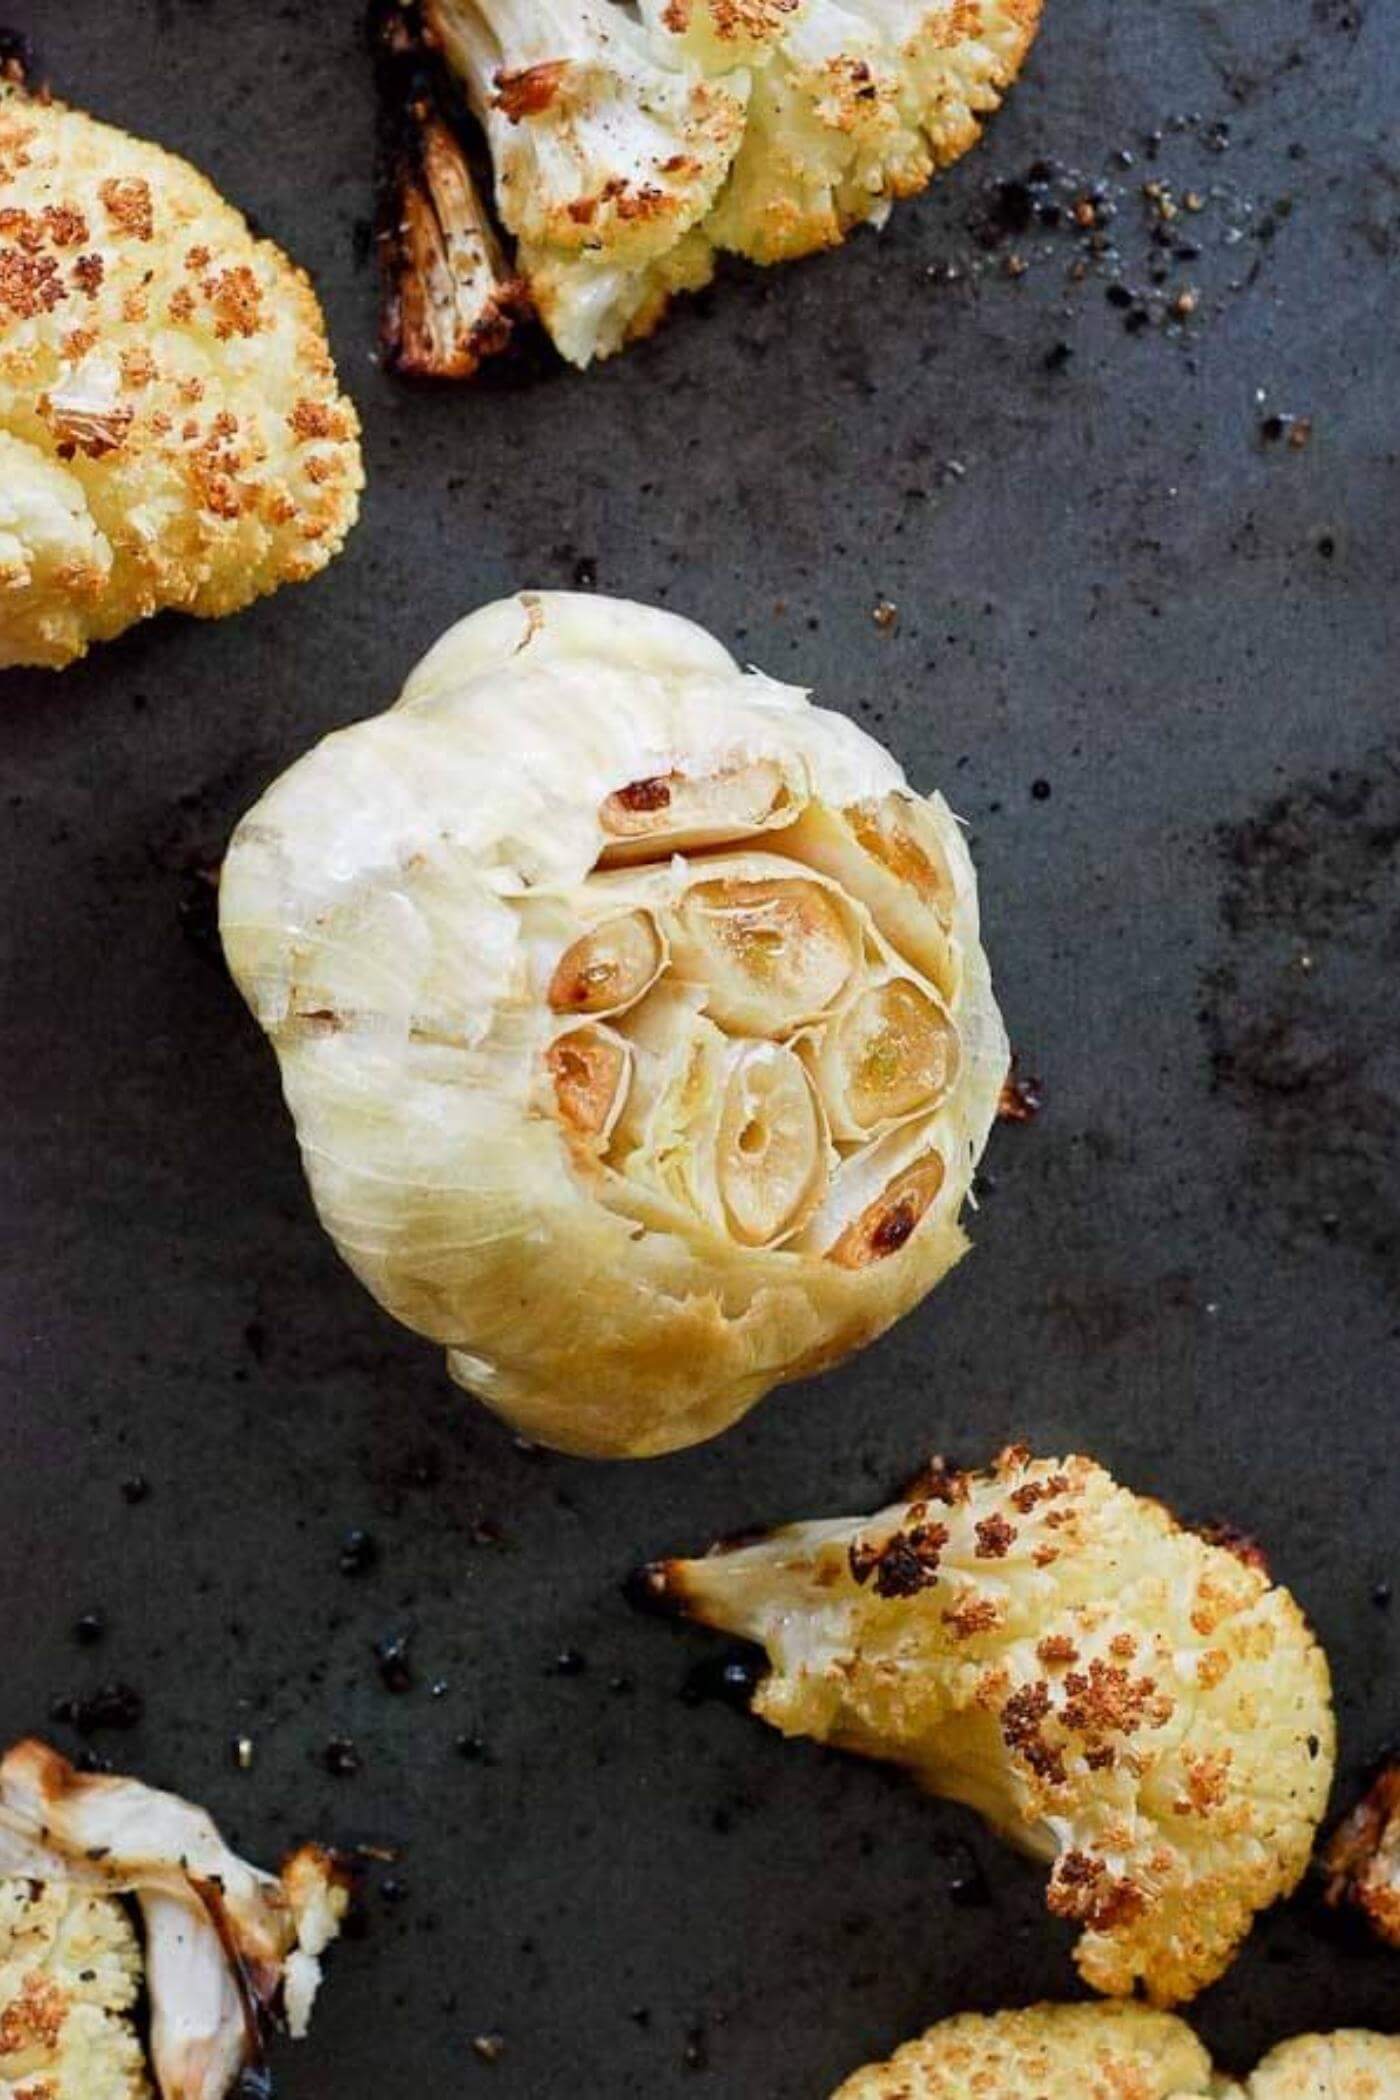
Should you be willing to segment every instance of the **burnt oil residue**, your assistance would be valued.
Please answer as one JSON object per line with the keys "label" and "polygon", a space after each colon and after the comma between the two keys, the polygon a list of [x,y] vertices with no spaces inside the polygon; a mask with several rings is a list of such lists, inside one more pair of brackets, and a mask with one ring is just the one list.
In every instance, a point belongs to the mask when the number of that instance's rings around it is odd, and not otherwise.
{"label": "burnt oil residue", "polygon": [[1400,1294],[1400,1042],[1394,1024],[1394,981],[1400,954],[1400,762],[1381,751],[1361,767],[1295,786],[1215,835],[1224,870],[1221,904],[1224,952],[1205,976],[1200,1014],[1214,1086],[1249,1118],[1242,1176],[1247,1194],[1289,1234],[1339,1242],[1365,1255]]}

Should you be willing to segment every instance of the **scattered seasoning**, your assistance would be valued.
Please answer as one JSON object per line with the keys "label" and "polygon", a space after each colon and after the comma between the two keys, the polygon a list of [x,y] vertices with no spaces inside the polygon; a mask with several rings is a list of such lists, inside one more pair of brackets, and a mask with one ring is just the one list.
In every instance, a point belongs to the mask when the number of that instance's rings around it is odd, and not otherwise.
{"label": "scattered seasoning", "polygon": [[953,1871],[946,1885],[946,1891],[951,1902],[959,1908],[985,1908],[993,1902],[991,1888],[976,1856],[967,1848],[960,1848],[953,1856]]}
{"label": "scattered seasoning", "polygon": [[703,2029],[697,2027],[690,2030],[687,2035],[682,2054],[682,2062],[687,2069],[694,2070],[707,2069],[709,2060],[706,2038]]}
{"label": "scattered seasoning", "polygon": [[598,580],[598,563],[595,557],[581,556],[575,562],[573,568],[573,580],[575,587],[580,590],[591,590],[596,588]]}
{"label": "scattered seasoning", "polygon": [[1052,790],[1050,780],[1043,778],[1037,778],[1032,782],[1030,791],[1032,799],[1043,802],[1051,798]]}
{"label": "scattered seasoning", "polygon": [[1392,1602],[1392,1584],[1388,1581],[1381,1581],[1374,1585],[1371,1594],[1371,1602],[1377,1608],[1384,1611],[1389,1610]]}
{"label": "scattered seasoning", "polygon": [[505,2053],[506,2045],[504,2037],[499,2032],[490,2032],[477,2035],[472,2038],[471,2047],[479,2059],[485,2063],[493,2065],[500,2061]]}
{"label": "scattered seasoning", "polygon": [[346,1532],[340,1548],[339,1561],[341,1573],[353,1577],[363,1575],[373,1568],[378,1559],[378,1549],[376,1541],[368,1531],[356,1528]]}
{"label": "scattered seasoning", "polygon": [[1060,339],[1044,355],[1044,365],[1046,370],[1052,372],[1062,372],[1068,365],[1073,355],[1072,345]]}
{"label": "scattered seasoning", "polygon": [[464,1733],[457,1737],[454,1746],[458,1755],[468,1762],[483,1763],[488,1761],[487,1746],[482,1736],[474,1733]]}
{"label": "scattered seasoning", "polygon": [[876,602],[871,615],[874,625],[882,632],[891,632],[896,628],[898,621],[898,607],[890,600],[882,596]]}
{"label": "scattered seasoning", "polygon": [[149,1498],[151,1490],[149,1481],[143,1476],[131,1476],[121,1483],[121,1495],[128,1505],[135,1506],[145,1502]]}
{"label": "scattered seasoning", "polygon": [[549,1674],[565,1677],[576,1677],[583,1674],[587,1667],[586,1658],[579,1650],[568,1648],[560,1652],[549,1666]]}
{"label": "scattered seasoning", "polygon": [[100,1613],[95,1611],[82,1614],[73,1625],[73,1637],[78,1645],[88,1647],[97,1645],[105,1637],[107,1630],[106,1621]]}
{"label": "scattered seasoning", "polygon": [[430,1687],[430,1697],[435,1700],[439,1700],[446,1696],[450,1689],[449,1682],[445,1679],[440,1678],[433,1681]]}
{"label": "scattered seasoning", "polygon": [[333,1777],[353,1777],[360,1770],[360,1755],[352,1738],[341,1736],[332,1736],[327,1742],[322,1753],[322,1762],[327,1773]]}
{"label": "scattered seasoning", "polygon": [[255,1752],[254,1740],[246,1734],[240,1734],[233,1739],[232,1748],[233,1760],[237,1769],[245,1772],[251,1770],[254,1764]]}
{"label": "scattered seasoning", "polygon": [[409,1893],[407,1885],[397,1876],[389,1876],[384,1879],[380,1886],[381,1899],[388,1905],[396,1906],[406,1901]]}
{"label": "scattered seasoning", "polygon": [[382,1684],[387,1691],[396,1695],[408,1692],[413,1686],[413,1675],[409,1657],[410,1633],[402,1632],[377,1641],[373,1646]]}
{"label": "scattered seasoning", "polygon": [[85,1736],[101,1730],[129,1730],[139,1725],[144,1715],[144,1700],[141,1694],[125,1682],[113,1682],[102,1686],[90,1694],[56,1700],[50,1708],[51,1719],[70,1726]]}
{"label": "scattered seasoning", "polygon": [[1261,420],[1259,427],[1260,438],[1266,445],[1285,441],[1290,449],[1301,450],[1307,448],[1312,436],[1312,419],[1307,416],[1273,413]]}

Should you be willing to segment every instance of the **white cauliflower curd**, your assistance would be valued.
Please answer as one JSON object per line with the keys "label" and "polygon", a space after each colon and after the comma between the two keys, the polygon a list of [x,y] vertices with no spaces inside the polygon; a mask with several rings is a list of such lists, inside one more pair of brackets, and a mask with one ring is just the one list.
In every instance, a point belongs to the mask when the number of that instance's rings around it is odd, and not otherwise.
{"label": "white cauliflower curd", "polygon": [[[274,2018],[304,2036],[320,1978],[320,1955],[338,1933],[346,1902],[344,1879],[328,1853],[304,1846],[275,1878],[249,1866],[229,1850],[205,1811],[130,1778],[81,1774],[43,1743],[25,1740],[0,1759],[0,2100],[148,2100],[152,2090],[163,2100],[222,2100],[260,2063],[265,2025]],[[144,1930],[140,1943],[124,1906],[134,1901]],[[144,1992],[142,2035],[135,2016]]]}
{"label": "white cauliflower curd", "polygon": [[163,607],[214,617],[240,608],[284,582],[308,578],[333,558],[355,518],[362,478],[355,410],[339,391],[311,283],[182,160],[24,88],[16,78],[0,79],[0,665],[59,666]]}
{"label": "white cauliflower curd", "polygon": [[777,1383],[823,1368],[875,1336],[923,1297],[965,1249],[959,1216],[994,1114],[1008,1059],[979,936],[976,880],[957,824],[940,798],[916,795],[889,754],[851,722],[735,661],[701,629],[673,615],[591,596],[525,592],[462,621],[418,665],[394,709],[329,738],[274,784],[235,832],[222,873],[220,926],[231,971],[276,1050],[317,1208],[345,1259],[391,1313],[447,1348],[451,1373],[532,1437],[584,1455],[647,1456],[715,1435]]}
{"label": "white cauliflower curd", "polygon": [[1305,1871],[1333,1772],[1334,1734],[1327,1663],[1294,1600],[1253,1564],[1179,1526],[1162,1506],[1126,1491],[1088,1458],[1040,1462],[1013,1447],[985,1475],[932,1470],[906,1501],[871,1517],[793,1524],[753,1544],[653,1566],[642,1579],[654,1599],[766,1648],[771,1668],[754,1697],[754,1710],[777,1729],[904,1765],[929,1790],[968,1803],[1016,1845],[1051,1864],[1048,1907],[1082,1927],[1075,1959],[1094,1989],[1171,2004],[1190,1998],[1226,1970],[1258,1911],[1291,1891]]}
{"label": "white cauliflower curd", "polygon": [[1183,2020],[1133,2004],[1040,2004],[1021,2010],[945,2019],[884,2063],[868,2066],[843,2083],[832,2100],[1400,2100],[1400,2041],[1356,2031],[1300,2037],[1276,2050],[1239,2086],[1214,2073],[1208,2054]]}

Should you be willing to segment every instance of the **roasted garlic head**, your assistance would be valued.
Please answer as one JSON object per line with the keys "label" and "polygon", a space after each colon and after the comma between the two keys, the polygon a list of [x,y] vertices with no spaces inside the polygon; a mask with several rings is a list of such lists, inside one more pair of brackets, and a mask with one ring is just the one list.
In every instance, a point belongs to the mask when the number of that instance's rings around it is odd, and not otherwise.
{"label": "roasted garlic head", "polygon": [[777,1383],[834,1363],[915,1305],[965,1249],[959,1218],[1008,1062],[979,937],[975,880],[957,825],[941,800],[915,796],[891,756],[846,719],[811,706],[803,692],[739,668],[719,644],[682,618],[622,602],[543,592],[496,603],[455,627],[417,668],[394,709],[326,740],[272,787],[235,833],[223,871],[220,918],[231,972],[276,1048],[316,1205],[344,1257],[390,1312],[448,1348],[451,1374],[536,1439],[589,1456],[649,1456],[715,1435]]}

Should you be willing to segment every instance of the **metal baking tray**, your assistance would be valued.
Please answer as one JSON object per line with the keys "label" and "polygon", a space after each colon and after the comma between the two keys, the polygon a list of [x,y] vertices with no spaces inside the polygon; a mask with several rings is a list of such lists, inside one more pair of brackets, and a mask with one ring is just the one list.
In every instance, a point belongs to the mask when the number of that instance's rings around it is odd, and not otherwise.
{"label": "metal baking tray", "polygon": [[[1041,1873],[887,1771],[791,1744],[706,1695],[715,1642],[629,1613],[618,1587],[635,1562],[757,1521],[870,1507],[933,1449],[976,1464],[1014,1435],[1046,1453],[1084,1448],[1191,1517],[1227,1516],[1262,1538],[1331,1652],[1344,1741],[1339,1798],[1400,1721],[1396,1408],[1400,1311],[1400,1055],[1394,992],[1400,875],[1395,648],[1400,589],[1394,406],[1400,307],[1399,57],[1375,1],[1053,1],[1029,69],[981,148],[876,235],[782,272],[732,271],[646,345],[583,378],[537,363],[474,388],[415,392],[375,366],[372,78],[356,0],[10,0],[60,93],[188,155],[314,273],[364,426],[370,481],[362,523],[328,575],[215,626],[162,617],[63,673],[4,677],[4,1404],[0,1411],[0,1731],[85,1740],[50,1710],[115,1682],[141,1695],[140,1724],[86,1747],[209,1804],[255,1858],[305,1834],[395,1853],[368,1876],[364,1933],[338,1952],[311,2040],[277,2059],[288,2100],[431,2092],[809,2100],[941,2014],[1074,1991],[1068,1932],[1043,1914]],[[517,586],[580,582],[672,606],[874,729],[971,823],[992,958],[1021,1064],[1045,1082],[1039,1121],[994,1137],[969,1259],[919,1313],[850,1366],[771,1400],[720,1442],[655,1464],[597,1466],[523,1453],[347,1275],[314,1221],[268,1051],[220,968],[204,875],[262,785],[324,732],[387,704],[420,651],[461,612]],[[1308,1895],[1266,1917],[1198,2019],[1227,2065],[1304,2026],[1394,2022],[1396,1958],[1334,1929]],[[386,1690],[372,1645],[411,1629],[412,1689]],[[1152,181],[1202,204],[1166,229]],[[373,1534],[373,1566],[342,1572],[346,1533]],[[358,1769],[333,1775],[326,1746],[346,1737]],[[92,1610],[108,1629],[95,1648],[71,1631]]]}

